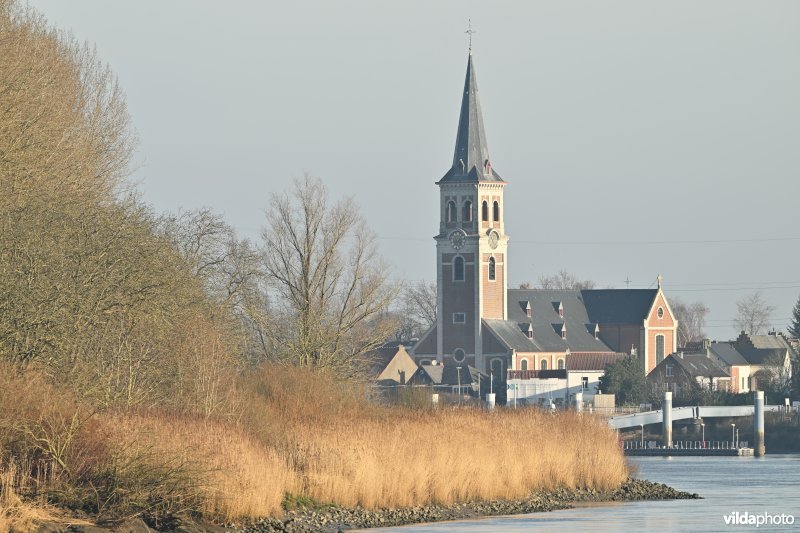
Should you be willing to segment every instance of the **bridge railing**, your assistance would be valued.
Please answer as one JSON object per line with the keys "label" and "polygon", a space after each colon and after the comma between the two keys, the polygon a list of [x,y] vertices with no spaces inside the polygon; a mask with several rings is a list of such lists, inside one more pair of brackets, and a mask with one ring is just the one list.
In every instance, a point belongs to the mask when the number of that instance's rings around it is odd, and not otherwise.
{"label": "bridge railing", "polygon": [[[704,441],[698,440],[696,441],[674,441],[671,449],[685,449],[689,450],[696,449],[721,449],[719,450],[749,448],[749,441]],[[650,440],[626,440],[621,442],[624,450],[651,449],[662,448],[660,441]]]}

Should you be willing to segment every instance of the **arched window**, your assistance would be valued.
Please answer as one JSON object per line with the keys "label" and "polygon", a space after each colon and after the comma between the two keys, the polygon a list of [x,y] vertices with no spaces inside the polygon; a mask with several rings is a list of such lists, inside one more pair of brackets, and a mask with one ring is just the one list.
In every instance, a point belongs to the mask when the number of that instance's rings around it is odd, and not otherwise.
{"label": "arched window", "polygon": [[447,205],[446,218],[447,222],[456,222],[456,205],[454,201],[449,201]]}
{"label": "arched window", "polygon": [[499,203],[498,201],[494,201],[493,206],[493,220],[495,221],[499,221],[500,219],[500,208]]}
{"label": "arched window", "polygon": [[503,362],[499,359],[493,359],[491,363],[491,367],[494,379],[502,379],[503,366]]}
{"label": "arched window", "polygon": [[472,201],[468,200],[463,204],[462,221],[467,222],[472,222]]}
{"label": "arched window", "polygon": [[464,260],[461,256],[457,256],[454,260],[453,265],[453,281],[464,281]]}
{"label": "arched window", "polygon": [[488,202],[484,200],[482,203],[482,221],[488,221],[489,219],[488,206]]}
{"label": "arched window", "polygon": [[526,371],[528,370],[528,363],[527,359],[523,359],[521,362],[521,370]]}
{"label": "arched window", "polygon": [[488,267],[488,279],[492,281],[496,280],[496,262],[494,258],[490,256]]}
{"label": "arched window", "polygon": [[543,370],[547,370],[548,368],[548,363],[546,359],[542,359],[540,363],[540,369]]}
{"label": "arched window", "polygon": [[563,370],[564,368],[564,361],[563,359],[559,359],[558,362],[558,368],[559,370]]}

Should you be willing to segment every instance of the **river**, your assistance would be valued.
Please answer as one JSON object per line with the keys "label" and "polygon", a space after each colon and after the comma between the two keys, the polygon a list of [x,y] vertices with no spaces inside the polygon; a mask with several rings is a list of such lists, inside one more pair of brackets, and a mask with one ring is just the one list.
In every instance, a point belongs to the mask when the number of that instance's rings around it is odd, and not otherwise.
{"label": "river", "polygon": [[[800,531],[800,454],[768,455],[764,458],[744,457],[690,457],[662,458],[652,457],[630,458],[631,463],[638,468],[638,477],[667,484],[677,489],[700,494],[704,499],[695,500],[656,501],[583,505],[577,508],[546,513],[485,518],[463,521],[416,525],[381,529],[369,531],[396,531],[406,533],[430,533],[446,531],[455,531],[472,533],[538,531],[622,531],[629,532],[654,531]],[[740,513],[739,520],[748,521],[747,515],[791,515],[794,519],[794,525],[767,524],[763,526],[726,524],[725,517],[735,512]]]}

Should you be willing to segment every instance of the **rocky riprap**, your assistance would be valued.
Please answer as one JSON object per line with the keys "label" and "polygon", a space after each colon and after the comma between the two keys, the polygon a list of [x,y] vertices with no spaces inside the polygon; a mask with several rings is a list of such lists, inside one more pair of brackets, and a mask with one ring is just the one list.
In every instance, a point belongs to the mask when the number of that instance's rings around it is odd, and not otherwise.
{"label": "rocky riprap", "polygon": [[353,529],[396,526],[408,524],[468,519],[473,517],[523,514],[571,508],[575,502],[627,501],[650,500],[695,499],[698,495],[676,490],[666,485],[642,480],[630,479],[619,489],[609,492],[582,489],[576,490],[561,489],[553,491],[537,493],[528,498],[519,500],[497,500],[465,503],[448,506],[434,505],[395,509],[370,510],[359,508],[328,507],[301,511],[289,511],[282,519],[266,518],[239,530],[248,533],[273,532],[335,532]]}

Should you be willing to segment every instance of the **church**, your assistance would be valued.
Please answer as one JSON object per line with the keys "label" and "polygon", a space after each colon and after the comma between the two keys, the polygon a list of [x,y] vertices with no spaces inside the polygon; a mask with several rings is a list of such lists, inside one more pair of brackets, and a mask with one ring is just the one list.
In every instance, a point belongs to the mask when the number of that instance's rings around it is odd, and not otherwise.
{"label": "church", "polygon": [[510,242],[504,222],[504,196],[507,183],[496,171],[490,158],[483,121],[473,57],[469,52],[452,165],[437,183],[440,196],[440,222],[436,237],[437,323],[424,334],[412,350],[413,360],[422,365],[468,366],[492,376],[498,390],[504,391],[508,376],[535,378],[554,370],[564,371],[580,366],[580,362],[617,354],[636,354],[648,373],[669,354],[677,350],[677,323],[661,286],[661,276],[655,289],[548,290],[507,288]]}

